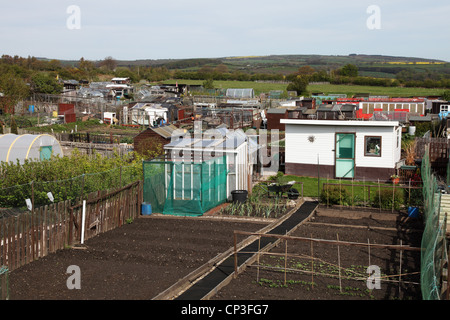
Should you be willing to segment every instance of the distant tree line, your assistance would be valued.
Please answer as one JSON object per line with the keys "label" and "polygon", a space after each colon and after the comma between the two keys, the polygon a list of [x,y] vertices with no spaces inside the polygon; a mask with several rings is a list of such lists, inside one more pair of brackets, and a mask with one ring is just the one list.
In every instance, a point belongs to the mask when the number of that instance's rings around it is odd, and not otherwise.
{"label": "distant tree line", "polygon": [[[170,79],[202,80],[210,87],[213,80],[254,81],[285,81],[291,84],[289,88],[303,95],[309,82],[326,82],[337,84],[395,87],[400,86],[450,89],[450,67],[442,67],[424,72],[417,71],[403,67],[391,67],[390,72],[396,72],[395,78],[365,77],[360,75],[358,66],[351,64],[329,70],[325,70],[320,67],[316,69],[308,65],[302,66],[296,71],[288,74],[278,73],[253,73],[240,70],[232,70],[219,59],[190,59],[169,61],[158,65],[138,65],[120,66],[114,58],[109,56],[99,61],[90,61],[83,58],[77,61],[67,62],[62,62],[58,60],[39,59],[31,56],[25,57],[3,55],[0,59],[0,91],[4,96],[0,105],[0,109],[2,103],[14,104],[34,93],[56,94],[61,92],[63,87],[61,80],[69,80],[106,81],[113,77],[129,77],[134,84],[140,81],[158,82]],[[186,68],[193,69],[192,71],[182,70]],[[389,70],[379,68],[385,72]]]}

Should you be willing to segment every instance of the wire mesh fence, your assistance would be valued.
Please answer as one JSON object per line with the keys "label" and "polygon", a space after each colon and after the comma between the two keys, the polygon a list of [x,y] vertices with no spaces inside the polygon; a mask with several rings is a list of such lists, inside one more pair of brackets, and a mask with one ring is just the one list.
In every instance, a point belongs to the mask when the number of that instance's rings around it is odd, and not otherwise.
{"label": "wire mesh fence", "polygon": [[7,267],[5,266],[0,266],[0,300],[8,300],[9,298],[9,271]]}
{"label": "wire mesh fence", "polygon": [[[0,208],[17,208],[26,209],[28,204],[33,208],[37,207],[68,200],[73,202],[77,199],[83,198],[90,193],[101,190],[116,189],[138,180],[142,180],[142,170],[141,166],[122,166],[106,171],[83,174],[67,179],[51,181],[32,181],[29,183],[8,187],[0,189]],[[2,212],[0,210],[0,217]]]}
{"label": "wire mesh fence", "polygon": [[446,239],[445,235],[446,231],[447,218],[440,210],[441,192],[439,191],[436,177],[432,172],[428,147],[426,147],[422,163],[423,196],[424,202],[424,223],[425,227],[422,239],[421,268],[421,283],[422,295],[424,300],[441,300],[442,278],[442,270],[444,263],[448,260]]}

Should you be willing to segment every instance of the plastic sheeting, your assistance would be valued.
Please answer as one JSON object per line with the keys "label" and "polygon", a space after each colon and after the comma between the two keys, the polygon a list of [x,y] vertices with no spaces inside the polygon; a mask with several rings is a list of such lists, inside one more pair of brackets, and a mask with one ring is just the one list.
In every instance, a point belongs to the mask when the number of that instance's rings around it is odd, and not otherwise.
{"label": "plastic sheeting", "polygon": [[51,158],[51,156],[63,156],[63,151],[57,139],[49,134],[35,135],[27,134],[23,135],[5,134],[0,136],[0,162],[12,162],[16,163],[18,160],[22,165],[26,159],[33,160],[47,160]]}

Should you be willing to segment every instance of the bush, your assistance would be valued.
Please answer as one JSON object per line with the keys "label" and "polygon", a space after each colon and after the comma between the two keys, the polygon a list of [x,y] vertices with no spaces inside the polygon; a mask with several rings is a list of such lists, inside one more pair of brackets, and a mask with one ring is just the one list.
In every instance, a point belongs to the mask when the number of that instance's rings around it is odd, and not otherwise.
{"label": "bush", "polygon": [[378,208],[385,209],[393,209],[397,211],[401,209],[404,204],[404,194],[402,189],[396,189],[393,193],[393,189],[380,189],[382,190],[377,190],[375,196],[371,200],[371,205]]}
{"label": "bush", "polygon": [[350,205],[352,204],[352,200],[346,188],[337,186],[326,186],[320,195],[320,199],[322,203],[332,205],[336,204],[343,205]]}
{"label": "bush", "polygon": [[74,200],[91,192],[121,187],[126,184],[142,179],[142,158],[135,153],[120,157],[116,152],[112,158],[103,157],[97,153],[93,155],[80,154],[78,150],[74,150],[70,157],[53,157],[49,160],[42,161],[26,159],[23,164],[10,162],[0,162],[0,207],[21,207],[25,205],[25,199],[32,197],[31,188],[31,182],[33,181],[34,200],[36,206],[48,204],[47,192],[52,192],[55,202],[66,200]]}

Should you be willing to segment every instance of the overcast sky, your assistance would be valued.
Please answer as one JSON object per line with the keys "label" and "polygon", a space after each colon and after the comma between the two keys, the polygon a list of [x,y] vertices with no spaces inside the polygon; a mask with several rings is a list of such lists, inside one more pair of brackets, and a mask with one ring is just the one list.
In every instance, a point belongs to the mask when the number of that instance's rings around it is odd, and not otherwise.
{"label": "overcast sky", "polygon": [[[318,0],[310,1],[294,0],[260,1],[238,0],[219,1],[209,0],[172,0],[168,1],[66,0],[12,1],[0,0],[0,54],[80,60],[81,56],[90,60],[99,60],[109,56],[122,60],[242,56],[281,54],[306,54],[347,55],[351,53],[417,57],[450,61],[450,2],[446,0],[397,0],[383,1],[350,0],[346,1]],[[367,9],[374,5],[380,9],[379,13]],[[79,8],[79,13],[67,9],[74,5]]]}

